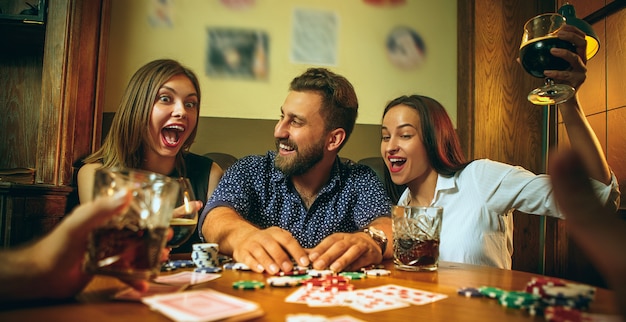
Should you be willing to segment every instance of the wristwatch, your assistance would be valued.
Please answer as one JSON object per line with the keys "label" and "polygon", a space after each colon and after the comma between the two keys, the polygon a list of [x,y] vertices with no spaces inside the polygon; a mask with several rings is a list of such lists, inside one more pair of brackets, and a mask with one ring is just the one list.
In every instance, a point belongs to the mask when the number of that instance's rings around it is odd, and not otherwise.
{"label": "wristwatch", "polygon": [[388,241],[388,240],[384,232],[384,231],[371,226],[363,230],[365,233],[369,234],[372,239],[376,242],[381,249],[382,255],[384,256]]}

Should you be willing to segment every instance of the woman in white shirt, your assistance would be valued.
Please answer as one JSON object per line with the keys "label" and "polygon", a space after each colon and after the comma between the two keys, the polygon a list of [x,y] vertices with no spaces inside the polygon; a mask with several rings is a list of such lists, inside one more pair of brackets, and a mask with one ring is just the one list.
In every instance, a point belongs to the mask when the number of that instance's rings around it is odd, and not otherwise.
{"label": "woman in white shirt", "polygon": [[[444,261],[462,262],[510,269],[512,250],[512,211],[516,209],[522,212],[564,218],[554,200],[549,176],[535,174],[522,168],[485,159],[468,162],[463,155],[458,138],[449,117],[441,104],[431,98],[417,95],[397,97],[387,105],[383,114],[381,152],[394,183],[408,186],[397,203],[401,205],[422,206],[440,206],[444,208],[440,245],[440,259]],[[596,196],[612,210],[616,210],[619,203],[619,190],[617,181],[609,168],[597,138],[588,123],[576,97],[560,105],[559,109],[573,147],[583,158],[583,163],[591,178]],[[569,61],[572,67],[569,71],[544,71],[545,75],[559,82],[568,84],[577,89],[583,82],[586,76],[584,36],[578,29],[567,27],[558,36],[577,45],[578,54],[563,49],[552,49],[552,54]]]}

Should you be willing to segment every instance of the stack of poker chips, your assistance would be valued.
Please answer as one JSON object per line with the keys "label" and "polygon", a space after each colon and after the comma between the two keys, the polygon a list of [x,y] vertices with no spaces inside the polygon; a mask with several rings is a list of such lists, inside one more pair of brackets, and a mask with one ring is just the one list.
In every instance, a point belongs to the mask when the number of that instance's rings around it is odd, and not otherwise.
{"label": "stack of poker chips", "polygon": [[326,276],[322,277],[313,277],[302,282],[307,288],[311,289],[316,288],[325,291],[335,292],[346,291],[350,291],[354,290],[354,285],[350,284],[351,278],[344,276]]}
{"label": "stack of poker chips", "polygon": [[218,244],[212,243],[199,243],[197,244],[193,244],[192,248],[192,252],[191,256],[193,261],[196,266],[195,272],[212,273],[218,272],[222,269],[219,268],[219,257],[218,259],[219,248]]}
{"label": "stack of poker chips", "polygon": [[477,288],[467,287],[458,290],[459,295],[470,297],[486,297],[496,299],[503,307],[527,310],[530,315],[544,315],[549,321],[555,316],[567,314],[569,316],[575,315],[582,316],[582,311],[588,309],[595,296],[596,289],[592,286],[564,281],[560,279],[548,277],[534,277],[527,284],[524,290],[520,291],[509,291],[494,287],[485,286]]}
{"label": "stack of poker chips", "polygon": [[[527,283],[525,291],[532,294],[537,295],[540,299],[535,305],[528,308],[530,315],[544,314],[544,312],[553,312],[556,308],[562,308],[562,311],[576,311],[587,310],[594,299],[596,289],[592,286],[581,284],[568,282],[560,279],[547,277],[536,277]],[[556,311],[561,311],[561,309],[557,309]]]}

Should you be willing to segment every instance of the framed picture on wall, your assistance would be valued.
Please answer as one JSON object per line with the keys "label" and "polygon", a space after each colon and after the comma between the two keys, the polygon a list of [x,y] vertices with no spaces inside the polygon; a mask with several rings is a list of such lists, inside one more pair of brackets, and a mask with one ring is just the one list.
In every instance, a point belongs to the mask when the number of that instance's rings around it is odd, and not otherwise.
{"label": "framed picture on wall", "polygon": [[259,30],[224,28],[207,28],[208,45],[206,57],[206,72],[207,76],[215,78],[233,78],[257,80],[267,80],[269,71],[268,60],[269,37],[266,32]]}

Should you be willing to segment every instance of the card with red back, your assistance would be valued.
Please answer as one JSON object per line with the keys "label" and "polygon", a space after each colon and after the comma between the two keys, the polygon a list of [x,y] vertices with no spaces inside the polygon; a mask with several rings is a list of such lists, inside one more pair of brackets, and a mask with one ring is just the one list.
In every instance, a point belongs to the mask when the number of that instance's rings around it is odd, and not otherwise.
{"label": "card with red back", "polygon": [[210,281],[221,277],[221,274],[205,273],[199,273],[188,271],[185,271],[174,274],[166,275],[161,275],[157,277],[154,281],[156,283],[174,285],[193,285]]}
{"label": "card with red back", "polygon": [[131,287],[126,288],[120,291],[113,295],[113,299],[117,300],[126,301],[141,301],[142,298],[159,294],[164,294],[175,293],[184,290],[188,285],[170,285],[154,283],[149,283],[149,286],[146,292],[141,292]]}
{"label": "card with red back", "polygon": [[152,296],[143,298],[142,301],[153,309],[160,312],[174,321],[212,321],[228,319],[249,319],[263,315],[263,312],[258,304],[256,303],[209,289],[202,290],[182,292],[174,294]]}

